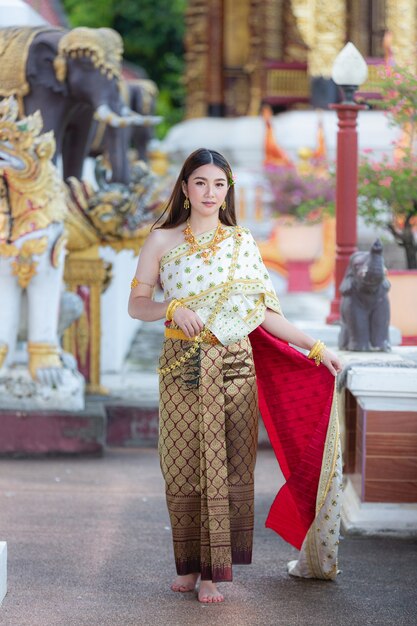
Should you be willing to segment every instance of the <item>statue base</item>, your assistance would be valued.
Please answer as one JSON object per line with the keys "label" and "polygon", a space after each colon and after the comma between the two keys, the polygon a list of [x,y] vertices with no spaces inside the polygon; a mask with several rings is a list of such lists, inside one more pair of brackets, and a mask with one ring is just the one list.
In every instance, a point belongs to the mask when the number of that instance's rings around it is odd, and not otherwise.
{"label": "statue base", "polygon": [[32,379],[25,365],[18,364],[0,371],[0,409],[6,409],[27,411],[42,410],[61,410],[64,406],[66,411],[82,411],[85,407],[84,395],[85,391],[84,379],[78,372],[67,369],[62,370],[63,381],[59,388],[55,388],[39,384]]}
{"label": "statue base", "polygon": [[88,455],[101,456],[104,450],[106,418],[102,403],[90,402],[85,408],[84,393],[84,379],[78,372],[67,369],[63,369],[63,383],[58,390],[33,382],[25,366],[17,365],[0,373],[0,457],[24,457],[60,455]]}

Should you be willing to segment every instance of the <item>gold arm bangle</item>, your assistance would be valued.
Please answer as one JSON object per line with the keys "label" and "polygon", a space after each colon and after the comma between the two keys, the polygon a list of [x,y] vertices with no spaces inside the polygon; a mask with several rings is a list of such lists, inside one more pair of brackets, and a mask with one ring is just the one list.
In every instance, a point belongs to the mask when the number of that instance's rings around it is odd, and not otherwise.
{"label": "gold arm bangle", "polygon": [[143,285],[148,286],[153,289],[156,286],[143,281],[139,281],[136,277],[134,277],[131,282],[131,289],[135,288],[136,286]]}

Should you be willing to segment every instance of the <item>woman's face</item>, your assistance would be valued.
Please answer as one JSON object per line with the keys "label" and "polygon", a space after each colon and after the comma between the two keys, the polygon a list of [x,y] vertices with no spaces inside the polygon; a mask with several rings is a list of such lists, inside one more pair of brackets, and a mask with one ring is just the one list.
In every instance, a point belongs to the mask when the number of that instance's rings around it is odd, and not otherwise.
{"label": "woman's face", "polygon": [[200,167],[193,171],[189,178],[187,183],[182,183],[184,193],[189,199],[193,213],[197,213],[202,216],[211,216],[219,213],[219,210],[226,197],[228,189],[228,183],[226,175],[222,169],[212,164],[207,164]]}

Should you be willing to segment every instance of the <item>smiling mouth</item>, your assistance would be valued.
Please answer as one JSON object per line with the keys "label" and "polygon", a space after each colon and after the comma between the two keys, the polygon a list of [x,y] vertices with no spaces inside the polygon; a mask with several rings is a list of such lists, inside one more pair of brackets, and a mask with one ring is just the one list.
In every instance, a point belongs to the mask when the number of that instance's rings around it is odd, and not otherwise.
{"label": "smiling mouth", "polygon": [[217,203],[213,202],[210,202],[206,201],[208,202],[204,202],[202,203],[208,206],[213,206]]}

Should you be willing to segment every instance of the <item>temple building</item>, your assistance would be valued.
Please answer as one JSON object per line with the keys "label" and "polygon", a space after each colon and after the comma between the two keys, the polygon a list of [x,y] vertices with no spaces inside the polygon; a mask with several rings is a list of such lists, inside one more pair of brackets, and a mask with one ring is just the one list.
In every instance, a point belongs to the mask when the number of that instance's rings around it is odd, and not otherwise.
{"label": "temple building", "polygon": [[369,79],[360,92],[367,98],[378,94],[378,66],[393,62],[415,68],[417,29],[417,1],[411,0],[189,0],[186,15],[185,57],[186,61],[185,81],[187,90],[186,117],[224,116],[229,117],[259,114],[262,103],[269,103],[276,112],[290,108],[324,107],[338,99],[338,90],[330,78],[334,59],[347,41],[352,41],[366,59],[369,66]]}

